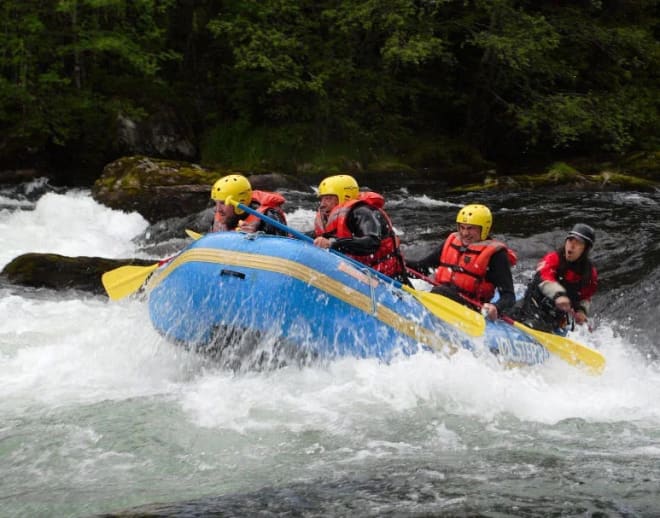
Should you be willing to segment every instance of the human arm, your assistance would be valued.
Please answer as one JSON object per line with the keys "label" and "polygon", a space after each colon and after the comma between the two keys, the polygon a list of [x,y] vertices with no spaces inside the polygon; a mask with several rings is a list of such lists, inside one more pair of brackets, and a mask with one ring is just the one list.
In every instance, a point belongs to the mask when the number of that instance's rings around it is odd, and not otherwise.
{"label": "human arm", "polygon": [[365,204],[354,207],[348,216],[347,225],[353,236],[347,238],[325,237],[319,237],[315,239],[315,245],[325,248],[331,248],[342,253],[347,253],[352,255],[361,256],[372,254],[376,252],[380,246],[382,229],[378,220],[375,215],[375,210]]}
{"label": "human arm", "polygon": [[483,304],[483,308],[488,312],[488,317],[493,320],[497,319],[499,314],[509,312],[515,303],[515,294],[511,269],[506,249],[501,249],[492,256],[489,263],[486,279],[497,287],[499,298],[495,304],[487,303]]}
{"label": "human arm", "polygon": [[[259,220],[258,230],[271,235],[280,235],[285,236],[288,234],[286,232],[275,227],[269,224],[262,220]],[[286,221],[282,214],[279,210],[268,208],[264,214],[270,218],[286,226]]]}
{"label": "human arm", "polygon": [[425,249],[422,253],[413,253],[406,249],[405,256],[405,262],[408,267],[413,270],[420,273],[427,274],[431,273],[431,270],[439,266],[439,260],[443,245],[443,243]]}
{"label": "human arm", "polygon": [[571,302],[565,288],[558,280],[557,273],[560,262],[559,254],[555,251],[545,255],[537,265],[537,270],[540,280],[538,287],[542,295],[551,300],[556,308],[560,311],[567,313],[571,311]]}
{"label": "human arm", "polygon": [[574,317],[576,324],[582,324],[587,321],[591,303],[591,299],[597,290],[598,276],[596,268],[592,265],[590,277],[588,283],[580,289],[579,295],[580,299],[575,308]]}

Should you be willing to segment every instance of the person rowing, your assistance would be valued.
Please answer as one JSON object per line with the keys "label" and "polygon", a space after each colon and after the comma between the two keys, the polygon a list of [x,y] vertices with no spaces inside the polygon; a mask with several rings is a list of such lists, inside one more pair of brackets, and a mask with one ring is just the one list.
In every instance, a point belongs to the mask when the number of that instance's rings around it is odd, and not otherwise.
{"label": "person rowing", "polygon": [[[494,239],[490,236],[493,220],[490,208],[480,204],[469,204],[460,209],[456,217],[457,229],[440,245],[418,260],[406,259],[410,268],[427,271],[436,268],[434,281],[436,285],[431,290],[477,310],[481,310],[489,319],[496,320],[500,314],[509,311],[515,303],[515,295],[511,267],[517,263],[516,254],[502,242]],[[491,303],[497,289],[499,297],[496,303]],[[478,305],[469,301],[475,301]]]}
{"label": "person rowing", "polygon": [[598,279],[597,269],[590,259],[589,254],[595,243],[595,231],[591,226],[579,222],[567,234],[562,245],[557,249],[546,254],[539,262],[534,276],[528,285],[523,299],[516,304],[513,316],[530,327],[546,331],[566,332],[573,327],[573,323],[580,325],[587,323],[591,300],[597,289]]}
{"label": "person rowing", "polygon": [[232,174],[221,178],[215,182],[211,190],[211,197],[215,202],[214,222],[210,231],[214,232],[232,230],[240,230],[247,233],[261,231],[267,234],[278,235],[286,235],[286,233],[266,223],[259,218],[229,204],[225,204],[226,197],[231,197],[236,201],[252,208],[281,223],[286,225],[286,217],[281,207],[287,201],[281,194],[267,191],[253,190],[249,181],[244,175]]}
{"label": "person rowing", "polygon": [[314,238],[314,245],[326,249],[330,248],[347,255],[389,277],[405,284],[409,284],[404,261],[399,246],[399,239],[394,230],[391,220],[383,208],[385,200],[380,194],[373,192],[360,192],[357,181],[352,176],[343,174],[327,177],[319,184],[318,193],[320,200],[315,219]]}

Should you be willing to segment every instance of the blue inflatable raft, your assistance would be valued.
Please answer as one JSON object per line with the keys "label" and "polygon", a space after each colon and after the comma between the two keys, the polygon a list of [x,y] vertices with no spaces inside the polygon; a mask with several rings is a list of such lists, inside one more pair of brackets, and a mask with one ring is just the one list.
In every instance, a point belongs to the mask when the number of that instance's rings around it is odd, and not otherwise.
{"label": "blue inflatable raft", "polygon": [[375,275],[373,271],[345,258],[296,239],[259,234],[222,232],[209,234],[194,242],[152,275],[147,284],[150,317],[155,329],[174,342],[212,353],[227,365],[245,367],[281,365],[293,361],[304,362],[350,356],[359,358],[374,357],[387,362],[397,355],[410,355],[424,349],[447,353],[463,348],[477,352],[488,351],[497,355],[502,362],[518,364],[540,364],[549,358],[547,350],[529,335],[506,323],[488,321],[484,337],[473,337],[435,316],[416,297]]}

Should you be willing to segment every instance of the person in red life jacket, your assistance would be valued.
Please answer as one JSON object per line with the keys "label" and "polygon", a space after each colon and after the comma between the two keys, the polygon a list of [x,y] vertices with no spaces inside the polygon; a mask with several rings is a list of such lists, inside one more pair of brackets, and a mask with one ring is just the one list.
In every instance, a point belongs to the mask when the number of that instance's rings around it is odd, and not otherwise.
{"label": "person in red life jacket", "polygon": [[[503,243],[490,237],[492,222],[492,213],[485,205],[471,204],[462,208],[457,215],[457,231],[450,234],[441,245],[431,250],[423,257],[413,260],[408,256],[407,263],[412,269],[428,271],[436,267],[435,279],[436,285],[431,291],[443,295],[467,306],[480,309],[466,299],[478,302],[481,309],[489,319],[496,320],[500,313],[507,313],[515,305],[515,295],[511,270],[517,260],[515,253]],[[499,297],[496,303],[491,303],[497,289]]]}
{"label": "person in red life jacket", "polygon": [[390,218],[383,209],[385,199],[380,194],[373,192],[359,192],[358,182],[351,176],[342,174],[325,178],[319,185],[318,194],[320,201],[315,220],[314,237],[314,244],[319,247],[338,251],[400,282],[409,284],[403,258],[399,248],[399,240],[395,233]]}
{"label": "person in red life jacket", "polygon": [[286,217],[281,207],[285,200],[283,196],[277,193],[255,190],[253,191],[250,183],[246,177],[238,174],[233,174],[221,178],[215,182],[211,190],[211,197],[216,203],[214,218],[211,232],[238,230],[251,233],[260,231],[271,235],[286,235],[286,233],[266,223],[261,219],[229,204],[224,203],[228,196],[237,201],[281,223],[286,225]]}
{"label": "person in red life jacket", "polygon": [[538,264],[536,272],[529,284],[523,299],[516,305],[514,317],[531,327],[545,331],[565,332],[573,321],[580,325],[586,323],[592,297],[597,289],[597,271],[589,257],[589,253],[595,242],[595,231],[588,225],[579,222],[568,233],[561,247],[545,255]]}

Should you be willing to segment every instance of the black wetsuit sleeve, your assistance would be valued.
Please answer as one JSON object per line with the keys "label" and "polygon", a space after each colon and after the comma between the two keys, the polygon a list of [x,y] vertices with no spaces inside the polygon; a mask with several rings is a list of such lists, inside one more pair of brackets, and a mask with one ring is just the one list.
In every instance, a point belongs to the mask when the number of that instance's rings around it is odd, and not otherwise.
{"label": "black wetsuit sleeve", "polygon": [[351,238],[336,238],[332,240],[331,248],[340,252],[355,255],[367,255],[375,253],[380,246],[382,229],[378,219],[375,214],[376,210],[365,204],[363,205],[358,205],[351,210],[347,218],[347,225],[352,234]]}
{"label": "black wetsuit sleeve", "polygon": [[[288,234],[284,231],[279,229],[269,224],[262,220],[259,225],[258,230],[272,235],[280,235],[284,236]],[[275,220],[284,225],[286,225],[286,222],[279,211],[271,208],[265,210],[264,214],[270,218]]]}
{"label": "black wetsuit sleeve", "polygon": [[439,262],[440,254],[442,250],[443,243],[438,246],[433,248],[423,255],[417,257],[411,254],[406,254],[405,261],[407,266],[413,270],[426,275],[430,274],[430,270],[439,266]]}
{"label": "black wetsuit sleeve", "polygon": [[500,313],[505,313],[511,310],[515,303],[515,294],[511,269],[506,250],[502,249],[494,254],[490,260],[488,270],[486,275],[486,279],[496,286],[499,293],[499,298],[495,305]]}

